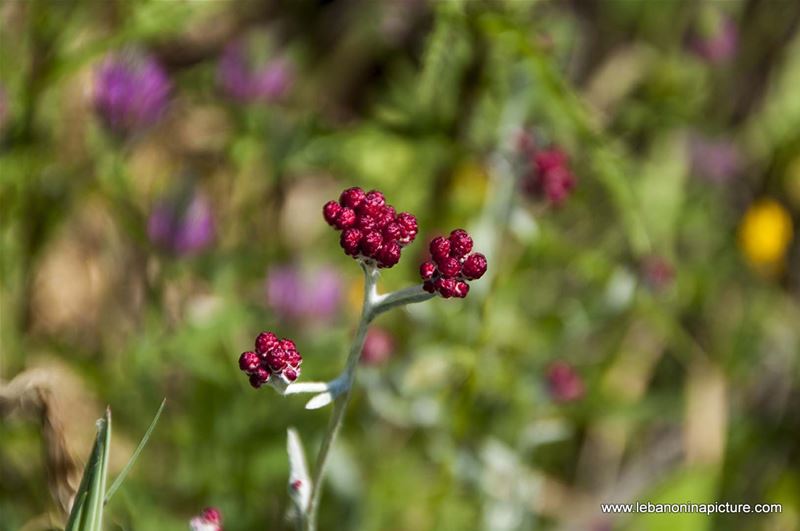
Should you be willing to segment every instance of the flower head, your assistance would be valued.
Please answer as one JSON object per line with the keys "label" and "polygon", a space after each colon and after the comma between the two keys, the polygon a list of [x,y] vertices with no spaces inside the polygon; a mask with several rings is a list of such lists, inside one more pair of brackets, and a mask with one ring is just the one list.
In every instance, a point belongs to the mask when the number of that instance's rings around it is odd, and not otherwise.
{"label": "flower head", "polygon": [[549,392],[552,398],[557,402],[568,402],[578,400],[583,396],[585,391],[583,381],[581,377],[575,369],[570,364],[565,361],[555,361],[549,365],[546,371],[546,378]]}
{"label": "flower head", "polygon": [[787,250],[793,236],[793,230],[791,217],[785,208],[775,200],[765,199],[750,206],[742,219],[739,231],[739,240],[740,246],[749,263],[761,272],[772,273],[778,271],[783,264]]}
{"label": "flower head", "polygon": [[212,507],[210,507],[203,510],[201,514],[195,517],[190,520],[190,527],[191,531],[223,531],[221,514],[219,510]]}
{"label": "flower head", "polygon": [[438,293],[445,298],[465,298],[469,291],[469,285],[467,281],[480,279],[487,270],[487,259],[482,253],[471,253],[473,246],[473,241],[470,235],[463,229],[456,229],[451,232],[448,238],[437,237],[432,240],[429,246],[431,260],[424,262],[420,267],[420,275],[423,281],[423,288],[430,293]]}
{"label": "flower head", "polygon": [[285,57],[280,57],[258,60],[254,57],[253,48],[247,39],[234,41],[225,47],[219,62],[217,72],[218,83],[227,96],[242,103],[269,102],[280,100],[289,90],[293,81],[293,73],[291,64]]}
{"label": "flower head", "polygon": [[406,212],[397,213],[395,209],[387,203],[383,194],[376,190],[365,192],[361,188],[353,187],[343,191],[338,201],[330,201],[323,206],[323,217],[334,229],[342,231],[340,237],[340,244],[346,254],[356,259],[385,268],[394,266],[400,260],[402,248],[414,241],[418,231],[417,219],[411,214]]}
{"label": "flower head", "polygon": [[162,248],[181,255],[190,255],[198,253],[206,248],[213,242],[215,234],[215,220],[208,200],[202,194],[196,193],[187,200],[166,200],[159,202],[151,213],[148,222],[148,236],[153,243]]}
{"label": "flower head", "polygon": [[166,73],[156,60],[151,57],[135,52],[110,54],[96,71],[93,98],[95,109],[105,126],[116,135],[127,135],[153,125],[161,118],[167,107],[171,90],[171,83]]}
{"label": "flower head", "polygon": [[524,135],[520,137],[519,146],[527,162],[528,169],[521,182],[523,192],[536,197],[544,197],[552,204],[556,206],[561,205],[570,195],[576,184],[576,179],[569,167],[569,162],[567,154],[559,148],[552,148],[544,150],[538,150],[529,135]]}
{"label": "flower head", "polygon": [[241,354],[239,360],[239,367],[241,371],[248,375],[250,383],[255,389],[259,388],[265,384],[270,384],[282,393],[288,385],[296,380],[300,376],[302,357],[298,351],[294,342],[286,338],[280,339],[274,334],[270,332],[262,332],[255,338],[255,351],[246,351]]}

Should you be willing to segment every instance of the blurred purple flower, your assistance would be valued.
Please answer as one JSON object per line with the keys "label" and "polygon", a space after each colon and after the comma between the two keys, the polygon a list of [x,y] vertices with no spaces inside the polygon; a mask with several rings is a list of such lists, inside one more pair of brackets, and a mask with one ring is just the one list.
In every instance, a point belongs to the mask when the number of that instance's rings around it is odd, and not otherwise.
{"label": "blurred purple flower", "polygon": [[95,74],[93,100],[95,109],[106,127],[115,134],[126,135],[154,124],[161,118],[167,106],[171,89],[171,83],[165,71],[153,58],[137,52],[112,53],[104,60]]}
{"label": "blurred purple flower", "polygon": [[716,139],[693,134],[690,140],[690,156],[693,173],[715,184],[723,184],[739,173],[743,164],[742,156],[738,148],[732,141],[725,139]]}
{"label": "blurred purple flower", "polygon": [[285,265],[271,269],[268,274],[266,282],[267,301],[270,307],[283,318],[289,320],[328,320],[336,314],[340,303],[342,290],[340,278],[334,269],[324,267],[316,270],[311,273],[305,273],[295,266]]}
{"label": "blurred purple flower", "polygon": [[701,58],[712,64],[720,64],[733,57],[737,51],[739,36],[738,28],[732,19],[722,14],[717,14],[702,28],[693,32],[689,41],[690,48]]}
{"label": "blurred purple flower", "polygon": [[550,395],[554,401],[562,403],[578,400],[583,397],[585,391],[583,381],[581,377],[573,367],[567,361],[555,361],[549,365],[546,371],[546,378]]}
{"label": "blurred purple flower", "polygon": [[219,61],[217,73],[218,82],[223,90],[229,97],[242,103],[265,102],[272,102],[280,99],[288,92],[293,80],[293,73],[291,65],[286,58],[278,57],[258,63],[250,57],[249,50],[243,41],[236,41],[227,45]]}
{"label": "blurred purple flower", "polygon": [[366,336],[364,345],[362,352],[361,362],[367,365],[379,365],[387,361],[394,349],[394,342],[393,338],[389,332],[381,328],[370,328]]}
{"label": "blurred purple flower", "polygon": [[213,241],[215,234],[215,220],[208,200],[200,194],[195,194],[188,203],[169,200],[158,203],[151,213],[148,222],[148,234],[151,242],[162,248],[181,255],[190,255],[198,253],[209,246]]}

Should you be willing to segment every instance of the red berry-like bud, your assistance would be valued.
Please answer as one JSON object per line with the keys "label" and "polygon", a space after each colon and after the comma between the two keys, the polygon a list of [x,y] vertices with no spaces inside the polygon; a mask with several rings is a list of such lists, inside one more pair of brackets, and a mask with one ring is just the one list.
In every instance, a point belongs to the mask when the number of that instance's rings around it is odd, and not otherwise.
{"label": "red berry-like bud", "polygon": [[255,348],[257,353],[263,355],[267,353],[270,350],[278,346],[279,346],[279,341],[276,335],[270,332],[261,332],[257,337],[255,343]]}
{"label": "red berry-like bud", "polygon": [[375,219],[371,216],[367,215],[360,215],[356,225],[362,232],[366,233],[375,230],[377,226]]}
{"label": "red berry-like bud", "polygon": [[385,204],[385,199],[382,193],[376,190],[368,192],[359,207],[359,213],[363,215],[369,215],[375,218],[379,217]]}
{"label": "red berry-like bud", "polygon": [[487,261],[484,255],[480,253],[473,253],[467,257],[462,266],[462,274],[469,280],[475,280],[480,278],[487,271]]}
{"label": "red berry-like bud", "polygon": [[391,241],[395,241],[402,237],[403,231],[401,227],[398,223],[392,222],[383,227],[383,235],[386,240]]}
{"label": "red berry-like bud", "polygon": [[450,250],[450,241],[441,236],[433,239],[429,246],[429,250],[434,260],[438,263],[445,258],[449,256]]}
{"label": "red berry-like bud", "polygon": [[280,342],[280,346],[283,350],[288,351],[295,351],[296,347],[295,343],[291,340],[287,339],[281,339]]}
{"label": "red berry-like bud", "polygon": [[343,191],[340,196],[340,201],[341,205],[354,210],[360,206],[364,199],[366,194],[360,187],[352,187]]}
{"label": "red berry-like bud", "polygon": [[380,233],[376,231],[372,231],[367,233],[361,241],[361,249],[363,254],[370,257],[375,257],[380,249],[383,242],[383,238]]}
{"label": "red berry-like bud", "polygon": [[221,524],[222,522],[221,514],[219,510],[213,507],[205,508],[202,514],[202,518],[208,522],[214,524]]}
{"label": "red berry-like bud", "polygon": [[398,263],[401,255],[401,250],[400,246],[397,242],[391,241],[384,244],[379,251],[376,257],[379,263],[379,266],[387,268],[391,267]]}
{"label": "red berry-like bud", "polygon": [[255,372],[259,368],[260,364],[260,360],[258,355],[256,352],[249,351],[242,353],[239,359],[239,366],[241,370],[249,374]]}
{"label": "red berry-like bud", "polygon": [[443,298],[449,298],[455,295],[456,280],[451,278],[438,278],[434,283],[436,290],[441,294]]}
{"label": "red berry-like bud", "polygon": [[433,281],[429,280],[426,280],[423,284],[423,288],[426,292],[430,293],[434,293],[436,290],[435,286]]}
{"label": "red berry-like bud", "polygon": [[450,254],[457,258],[461,258],[470,252],[473,246],[473,240],[465,230],[461,229],[456,229],[451,232],[449,239],[450,245]]}
{"label": "red berry-like bud", "polygon": [[296,380],[298,376],[298,375],[297,371],[291,368],[288,368],[283,371],[283,375],[288,381],[292,382]]}
{"label": "red berry-like bud", "polygon": [[287,364],[295,368],[297,368],[301,365],[302,361],[302,356],[296,351],[289,351],[286,356]]}
{"label": "red berry-like bud", "polygon": [[355,256],[359,254],[359,245],[363,236],[361,231],[357,229],[351,228],[343,231],[340,238],[340,246],[344,249],[345,253],[351,256]]}
{"label": "red berry-like bud", "polygon": [[563,167],[567,165],[568,159],[566,153],[559,149],[540,150],[534,157],[534,162],[539,172],[547,172],[553,169]]}
{"label": "red berry-like bud", "polygon": [[267,383],[270,377],[270,372],[262,367],[261,367],[249,376],[249,381],[252,387],[256,388],[260,388],[263,384]]}
{"label": "red berry-like bud", "polygon": [[470,288],[467,283],[462,281],[457,281],[454,290],[454,296],[457,297],[462,298],[466,297],[468,293]]}
{"label": "red berry-like bud", "polygon": [[395,217],[396,211],[392,206],[388,205],[384,205],[382,208],[380,213],[376,220],[378,228],[382,229],[390,223],[395,222]]}
{"label": "red berry-like bud", "polygon": [[458,275],[461,270],[461,266],[460,262],[456,259],[451,257],[447,257],[438,263],[438,267],[443,276],[448,277],[454,277]]}
{"label": "red berry-like bud", "polygon": [[342,209],[341,205],[335,201],[330,201],[324,205],[323,210],[323,214],[324,218],[329,225],[334,226],[336,221],[337,216]]}
{"label": "red berry-like bud", "polygon": [[286,358],[287,358],[286,352],[280,348],[276,348],[271,350],[267,353],[266,362],[269,367],[272,371],[280,371],[284,369],[287,362]]}
{"label": "red berry-like bud", "polygon": [[430,261],[426,261],[420,265],[420,275],[423,280],[428,280],[432,278],[435,273],[437,269],[436,264]]}
{"label": "red berry-like bud", "polygon": [[357,221],[357,216],[354,210],[346,207],[341,209],[338,214],[335,220],[335,227],[341,230],[346,229],[355,225]]}
{"label": "red berry-like bud", "polygon": [[403,234],[399,240],[401,244],[406,245],[413,242],[418,232],[418,224],[415,216],[407,212],[403,212],[397,215],[396,221],[403,230]]}

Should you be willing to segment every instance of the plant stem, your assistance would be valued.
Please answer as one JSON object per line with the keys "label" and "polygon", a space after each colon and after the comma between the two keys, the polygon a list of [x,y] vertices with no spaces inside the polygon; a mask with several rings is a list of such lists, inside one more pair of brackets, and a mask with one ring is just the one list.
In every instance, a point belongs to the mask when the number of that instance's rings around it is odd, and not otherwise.
{"label": "plant stem", "polygon": [[[360,321],[342,374],[334,382],[336,391],[333,411],[319,451],[312,481],[312,490],[308,507],[305,515],[303,529],[307,531],[317,531],[317,516],[322,488],[322,481],[330,449],[341,427],[354,383],[356,370],[360,359],[369,325],[376,316],[393,308],[407,304],[429,300],[434,295],[424,291],[420,285],[381,295],[377,294],[378,269],[373,266],[361,263],[365,275],[364,296]],[[333,382],[328,382],[329,390]]]}
{"label": "plant stem", "polygon": [[333,411],[323,440],[319,451],[312,481],[312,491],[305,521],[305,531],[316,531],[317,516],[322,487],[322,480],[330,448],[335,439],[342,424],[345,410],[350,398],[355,372],[363,347],[369,323],[374,316],[372,303],[376,297],[376,288],[378,272],[374,267],[362,264],[365,276],[364,296],[360,321],[348,357],[344,375],[348,381],[343,392],[335,399]]}

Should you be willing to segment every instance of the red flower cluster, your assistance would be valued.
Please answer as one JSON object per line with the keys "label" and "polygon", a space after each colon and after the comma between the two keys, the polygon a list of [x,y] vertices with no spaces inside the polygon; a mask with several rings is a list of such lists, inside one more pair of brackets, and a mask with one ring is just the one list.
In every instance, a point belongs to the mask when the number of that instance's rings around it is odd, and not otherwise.
{"label": "red flower cluster", "polygon": [[536,150],[530,146],[525,146],[524,153],[529,162],[530,170],[523,178],[522,185],[524,191],[532,195],[545,197],[553,204],[557,206],[567,199],[576,184],[576,178],[569,168],[567,154],[557,147],[546,150]]}
{"label": "red flower cluster", "polygon": [[328,224],[341,231],[340,244],[346,254],[358,259],[371,261],[379,267],[388,268],[398,263],[402,248],[414,240],[418,231],[417,219],[411,214],[406,212],[397,213],[391,205],[387,204],[381,191],[373,190],[365,193],[361,188],[353,187],[343,191],[338,201],[330,201],[323,206],[323,215]]}
{"label": "red flower cluster", "polygon": [[463,298],[468,294],[469,286],[466,281],[479,279],[487,271],[487,261],[484,255],[480,253],[469,254],[473,246],[473,241],[469,234],[463,229],[456,229],[450,233],[449,238],[437,237],[431,241],[429,248],[432,260],[423,263],[420,267],[420,275],[424,281],[423,288],[430,293],[438,292],[444,298],[456,297]]}
{"label": "red flower cluster", "polygon": [[255,351],[249,351],[242,353],[239,359],[239,368],[248,375],[250,383],[256,389],[269,382],[277,385],[276,378],[280,380],[280,385],[284,386],[296,380],[300,374],[300,366],[302,362],[302,357],[297,350],[294,342],[288,339],[280,339],[274,334],[270,332],[262,332],[257,337],[255,343]]}

